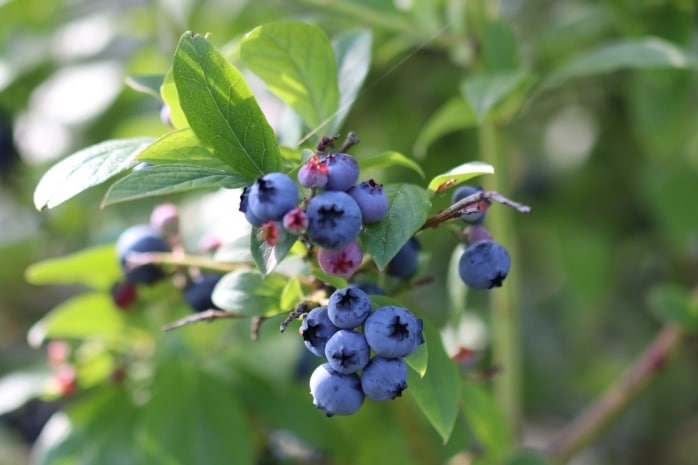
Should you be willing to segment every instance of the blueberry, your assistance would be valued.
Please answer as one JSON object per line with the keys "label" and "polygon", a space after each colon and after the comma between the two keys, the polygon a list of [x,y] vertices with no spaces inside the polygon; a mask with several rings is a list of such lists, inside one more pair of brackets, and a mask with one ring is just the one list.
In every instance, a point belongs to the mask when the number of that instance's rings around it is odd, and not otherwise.
{"label": "blueberry", "polygon": [[[467,197],[483,190],[481,187],[479,187],[468,185],[462,185],[455,190],[452,196],[451,205]],[[461,219],[468,224],[481,224],[486,215],[486,209],[489,204],[488,200],[481,203],[482,211],[471,213],[466,213],[461,215]]]}
{"label": "blueberry", "polygon": [[332,153],[321,159],[327,164],[327,183],[324,189],[334,191],[345,191],[352,187],[358,180],[360,170],[357,162],[351,155],[344,153]]}
{"label": "blueberry", "polygon": [[472,243],[484,240],[492,240],[493,236],[489,232],[483,225],[470,225],[464,229],[462,235],[468,245]]}
{"label": "blueberry", "polygon": [[195,312],[202,312],[211,309],[216,309],[220,310],[220,308],[212,302],[212,294],[216,285],[220,280],[222,276],[221,274],[212,273],[201,276],[200,279],[194,281],[185,288],[184,293],[184,299]]}
{"label": "blueberry", "polygon": [[318,253],[318,263],[321,269],[330,275],[348,278],[354,275],[361,265],[363,257],[363,254],[358,244],[354,240],[348,244],[340,248],[336,249],[319,248]]}
{"label": "blueberry", "polygon": [[307,234],[312,242],[321,247],[330,248],[340,248],[353,241],[360,231],[362,221],[360,209],[354,200],[346,192],[326,191],[311,198],[307,205],[306,212],[308,220]]}
{"label": "blueberry", "polygon": [[337,332],[339,328],[334,325],[329,318],[327,307],[316,307],[305,316],[301,325],[300,332],[306,346],[311,352],[319,357],[325,357],[325,347],[327,342],[332,335]]}
{"label": "blueberry", "polygon": [[143,253],[154,252],[170,252],[170,247],[161,237],[161,236],[148,225],[136,225],[128,228],[121,233],[117,240],[116,246],[117,254],[121,267],[125,274],[126,280],[134,283],[151,284],[161,279],[165,275],[162,269],[159,265],[153,264],[147,264],[136,266],[130,266],[127,262],[127,256],[133,252]]}
{"label": "blueberry", "polygon": [[376,309],[366,320],[364,326],[364,333],[370,347],[377,355],[388,358],[406,357],[415,350],[418,345],[424,342],[422,331],[422,320],[418,319],[408,310],[402,307],[394,306],[386,306]]}
{"label": "blueberry", "polygon": [[467,247],[460,259],[459,266],[459,274],[463,282],[469,287],[475,289],[489,289],[501,286],[509,271],[511,263],[510,255],[504,246],[492,240],[481,240],[473,243]]}
{"label": "blueberry", "polygon": [[350,188],[347,192],[356,202],[361,211],[363,223],[367,224],[371,223],[375,223],[381,220],[385,215],[389,208],[388,199],[381,184],[377,184],[372,178],[370,180],[362,182]]}
{"label": "blueberry", "polygon": [[355,281],[357,282],[350,283],[349,287],[353,288],[357,288],[363,291],[367,294],[372,295],[385,295],[385,291],[381,287],[374,283],[366,281]]}
{"label": "blueberry", "polygon": [[363,291],[357,288],[346,287],[337,290],[332,293],[329,299],[328,306],[328,316],[334,325],[339,328],[348,329],[356,328],[364,323],[371,311],[371,302],[367,294]]}
{"label": "blueberry", "polygon": [[176,236],[179,232],[179,214],[177,206],[171,203],[165,203],[155,207],[152,212],[150,218],[150,226],[163,237]]}
{"label": "blueberry", "polygon": [[249,207],[249,200],[250,186],[244,188],[241,194],[240,198],[239,211],[243,212],[248,223],[256,227],[260,227],[264,222],[259,218],[255,215]]}
{"label": "blueberry", "polygon": [[339,373],[332,369],[328,362],[317,367],[312,374],[309,383],[314,405],[320,409],[329,417],[336,415],[350,415],[357,412],[362,405],[365,397],[361,389],[361,381],[357,374],[345,374]]}
{"label": "blueberry", "polygon": [[327,185],[328,179],[328,167],[326,158],[321,158],[316,155],[312,155],[300,168],[297,175],[299,182],[303,187],[310,188],[316,188],[323,189]]}
{"label": "blueberry", "polygon": [[335,371],[345,374],[355,373],[365,367],[369,361],[370,355],[370,349],[364,335],[356,331],[344,329],[339,329],[327,342],[325,349],[325,355],[329,364]]}
{"label": "blueberry", "polygon": [[272,220],[281,220],[284,215],[290,210],[295,207],[298,201],[298,190],[294,182],[288,175],[278,172],[271,172],[259,177],[250,187],[248,195],[248,207],[257,218],[264,222]]}
{"label": "blueberry", "polygon": [[400,358],[386,358],[377,356],[372,358],[364,369],[361,375],[361,381],[362,389],[366,397],[375,401],[382,401],[395,399],[400,396],[407,387],[408,368],[404,360]]}
{"label": "blueberry", "polygon": [[386,270],[389,275],[403,278],[408,277],[416,271],[418,263],[418,257],[421,246],[415,237],[411,237],[401,248],[388,264]]}

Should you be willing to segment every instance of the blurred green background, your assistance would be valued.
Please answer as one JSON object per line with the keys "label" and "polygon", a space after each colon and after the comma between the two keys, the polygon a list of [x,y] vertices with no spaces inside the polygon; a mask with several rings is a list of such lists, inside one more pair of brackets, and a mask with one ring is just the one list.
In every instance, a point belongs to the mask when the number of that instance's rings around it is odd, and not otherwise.
{"label": "blurred green background", "polygon": [[[70,286],[30,286],[23,271],[34,262],[113,240],[126,225],[145,220],[159,199],[99,208],[103,187],[89,191],[51,211],[40,213],[33,208],[32,195],[39,178],[56,160],[86,146],[111,138],[163,135],[169,129],[159,120],[159,101],[125,86],[126,76],[166,73],[179,36],[186,30],[211,33],[211,42],[232,55],[241,36],[256,25],[279,19],[313,21],[330,35],[363,27],[373,32],[373,60],[366,83],[344,127],[362,137],[354,152],[358,157],[394,149],[417,159],[429,178],[457,164],[478,158],[477,130],[450,131],[423,148],[416,139],[435,112],[458,92],[460,80],[478,71],[474,57],[484,54],[494,66],[515,62],[539,78],[591,48],[616,40],[655,36],[698,55],[697,5],[691,0],[515,0],[502,2],[434,1],[186,1],[11,0],[0,3],[0,375],[31,368],[45,369],[45,350],[28,348],[27,330],[53,307],[81,290]],[[498,146],[506,163],[505,195],[532,206],[531,215],[512,215],[512,234],[521,253],[517,264],[523,368],[523,444],[539,447],[615,379],[662,326],[648,306],[648,291],[667,282],[692,290],[698,279],[698,82],[694,69],[646,69],[620,71],[572,79],[548,91],[534,91],[514,116],[498,124]],[[665,372],[575,463],[631,465],[656,464],[694,464],[698,449],[698,347],[695,338],[687,338]],[[0,464],[25,464],[38,426],[51,408],[37,403],[5,415],[0,425]],[[423,274],[441,279],[455,241],[446,233],[437,230],[422,236],[430,257]],[[474,15],[489,12],[500,15],[500,24],[518,45],[514,58],[508,50],[488,49],[490,29],[468,29]],[[238,208],[196,208],[202,196],[170,199],[195,205],[184,213],[193,238]],[[429,312],[437,304],[445,305],[443,291],[427,286],[409,296],[416,312]],[[425,183],[413,173],[397,168],[379,173],[380,180]],[[471,300],[472,312],[487,321],[483,301]],[[445,207],[449,199],[442,196],[435,205]]]}

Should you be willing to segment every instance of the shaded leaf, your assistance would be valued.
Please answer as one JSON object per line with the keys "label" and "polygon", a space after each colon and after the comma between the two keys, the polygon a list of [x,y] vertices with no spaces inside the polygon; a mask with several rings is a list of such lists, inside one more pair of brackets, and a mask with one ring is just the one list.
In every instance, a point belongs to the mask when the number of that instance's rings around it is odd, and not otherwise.
{"label": "shaded leaf", "polygon": [[368,73],[371,61],[372,33],[368,30],[361,30],[344,33],[335,39],[332,43],[337,63],[337,76],[339,95],[339,108],[332,127],[329,133],[334,133],[338,132],[358,95]]}
{"label": "shaded leaf", "polygon": [[479,122],[484,121],[495,106],[502,102],[521,86],[529,80],[530,76],[525,71],[513,71],[479,76],[466,80],[461,87],[461,92],[468,101],[476,116]]}
{"label": "shaded leaf", "polygon": [[58,162],[45,173],[39,182],[34,193],[34,205],[39,210],[55,207],[85,190],[101,183],[134,166],[136,156],[154,140],[151,138],[109,140],[81,150]]}
{"label": "shaded leaf", "polygon": [[311,24],[296,22],[275,22],[257,27],[247,34],[241,43],[241,57],[246,66],[264,81],[271,91],[278,96],[301,116],[310,128],[316,128],[335,115],[339,105],[339,96],[337,80],[337,65],[332,47],[325,33],[319,28]]}
{"label": "shaded leaf", "polygon": [[488,463],[500,463],[510,450],[512,445],[512,440],[506,420],[502,412],[491,393],[486,390],[484,386],[473,383],[463,383],[461,396],[464,415],[479,444],[484,450]]}
{"label": "shaded leaf", "polygon": [[425,176],[424,172],[419,164],[401,153],[393,151],[388,151],[374,156],[358,158],[358,162],[359,166],[362,171],[373,169],[388,168],[395,166],[402,166],[410,169],[423,177]]}
{"label": "shaded leaf", "polygon": [[457,166],[446,172],[436,176],[431,180],[428,186],[428,189],[435,192],[440,192],[444,188],[441,186],[451,187],[474,177],[484,174],[494,174],[494,168],[490,165],[483,162],[475,161],[473,162],[468,162]]}
{"label": "shaded leaf", "polygon": [[623,69],[654,68],[678,68],[682,69],[698,67],[698,58],[669,42],[656,37],[647,37],[638,39],[628,39],[605,45],[585,53],[551,73],[542,83],[542,89],[548,89],[557,86],[569,79],[579,77],[611,72]]}
{"label": "shaded leaf", "polygon": [[419,186],[411,184],[385,184],[384,189],[389,201],[389,209],[385,216],[380,222],[366,225],[361,234],[363,244],[365,249],[372,257],[379,269],[383,269],[407,241],[424,223],[427,218],[431,204],[428,192]]}
{"label": "shaded leaf", "polygon": [[438,139],[449,133],[462,129],[474,126],[477,122],[477,118],[471,107],[463,97],[455,97],[448,101],[435,112],[425,124],[418,135],[414,145],[415,156],[421,158],[425,156],[428,149],[431,144]]}
{"label": "shaded leaf", "polygon": [[233,171],[251,180],[267,172],[280,170],[282,166],[280,154],[273,130],[267,122],[252,93],[240,72],[223,58],[219,52],[203,36],[186,33],[180,39],[173,62],[173,75],[182,109],[190,126],[203,144],[211,149],[212,154],[230,166]]}
{"label": "shaded leaf", "polygon": [[121,278],[122,274],[118,261],[114,244],[109,244],[82,250],[78,252],[61,257],[48,259],[30,265],[25,272],[25,278],[29,283],[37,285],[56,284],[81,284],[99,290],[109,290],[113,284]]}
{"label": "shaded leaf", "polygon": [[693,331],[698,330],[698,301],[690,296],[686,289],[674,284],[667,284],[653,288],[649,295],[649,305],[651,310],[654,315],[664,321],[674,323],[689,331]]}
{"label": "shaded leaf", "polygon": [[279,239],[274,246],[270,246],[261,236],[261,232],[260,228],[254,227],[251,233],[250,250],[253,258],[258,268],[263,275],[270,273],[286,256],[295,243],[298,237],[292,234],[287,232],[282,229]]}
{"label": "shaded leaf", "polygon": [[255,271],[233,271],[223,276],[214,289],[212,296],[213,302],[222,309],[240,316],[248,317],[257,316],[271,316],[288,311],[280,307],[280,296],[286,284],[287,279],[281,275],[275,274],[263,275]]}
{"label": "shaded leaf", "polygon": [[413,370],[422,378],[426,373],[428,368],[428,345],[426,341],[424,343],[419,345],[415,351],[408,356],[404,358],[405,361],[408,365]]}
{"label": "shaded leaf", "polygon": [[448,356],[445,351],[438,332],[429,322],[424,321],[424,335],[428,345],[428,353],[427,370],[424,376],[420,377],[416,372],[410,370],[407,390],[415,400],[423,413],[445,442],[449,439],[459,412],[458,405],[461,390],[460,379],[456,365]]}
{"label": "shaded leaf", "polygon": [[249,182],[247,178],[240,175],[212,168],[180,164],[171,165],[155,165],[134,172],[114,183],[107,192],[102,202],[103,206],[142,198],[179,193],[200,189],[235,188],[246,186]]}

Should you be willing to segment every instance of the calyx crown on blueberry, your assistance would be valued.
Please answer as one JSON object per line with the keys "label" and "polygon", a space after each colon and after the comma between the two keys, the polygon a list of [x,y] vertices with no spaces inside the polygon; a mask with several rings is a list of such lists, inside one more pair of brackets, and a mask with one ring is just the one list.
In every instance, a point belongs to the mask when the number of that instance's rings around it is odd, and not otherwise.
{"label": "calyx crown on blueberry", "polygon": [[289,176],[284,173],[276,172],[270,172],[260,177],[251,185],[247,194],[247,208],[249,208],[256,218],[264,222],[272,220],[281,220],[288,211],[295,207],[298,201],[298,190],[296,184]]}

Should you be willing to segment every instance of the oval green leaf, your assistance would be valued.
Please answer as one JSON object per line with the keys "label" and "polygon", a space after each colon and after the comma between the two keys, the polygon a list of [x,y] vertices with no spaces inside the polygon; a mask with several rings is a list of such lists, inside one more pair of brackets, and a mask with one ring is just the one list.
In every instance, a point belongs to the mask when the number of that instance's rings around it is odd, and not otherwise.
{"label": "oval green leaf", "polygon": [[281,170],[282,160],[273,130],[269,125],[240,71],[226,61],[207,39],[200,35],[185,33],[181,38],[174,57],[173,75],[181,107],[191,128],[202,143],[211,149],[212,154],[228,165],[232,171],[252,180],[265,173]]}
{"label": "oval green leaf", "polygon": [[186,164],[213,168],[230,172],[230,167],[212,154],[199,140],[191,128],[185,128],[169,132],[144,149],[137,157],[138,161],[156,164]]}
{"label": "oval green leaf", "polygon": [[503,101],[512,94],[520,87],[530,80],[529,74],[523,71],[513,71],[479,76],[466,80],[461,87],[461,92],[467,100],[474,112],[479,122],[483,122],[487,117],[495,106]]}
{"label": "oval green leaf", "polygon": [[263,275],[267,275],[284,259],[295,243],[298,237],[286,231],[282,231],[278,241],[274,246],[270,246],[261,236],[261,232],[260,228],[254,227],[251,233],[250,250],[253,258],[258,268]]}
{"label": "oval green leaf", "polygon": [[298,113],[310,128],[316,128],[324,124],[334,117],[339,107],[339,94],[337,80],[337,65],[333,49],[325,33],[319,28],[311,24],[296,22],[276,22],[256,27],[247,34],[241,43],[241,57],[246,66],[264,81],[270,90]]}
{"label": "oval green leaf", "polygon": [[429,191],[438,192],[444,189],[448,188],[472,178],[484,174],[494,174],[494,168],[490,165],[483,162],[476,161],[465,163],[457,166],[446,172],[436,176],[431,180],[428,186]]}
{"label": "oval green leaf", "polygon": [[271,316],[288,311],[280,307],[280,297],[288,279],[278,274],[270,274],[265,276],[255,271],[233,271],[223,276],[214,289],[212,296],[213,301],[216,305],[224,310],[243,317],[262,316]]}
{"label": "oval green leaf", "polygon": [[34,205],[39,210],[50,209],[62,203],[89,188],[97,185],[132,167],[135,163],[135,157],[152,142],[152,138],[109,140],[81,150],[58,162],[45,173],[39,182],[34,193]]}
{"label": "oval green leaf", "polygon": [[424,178],[425,176],[424,172],[419,164],[401,153],[393,151],[388,151],[377,155],[358,159],[358,163],[362,171],[373,169],[389,168],[395,166],[402,166],[408,168],[417,173]]}
{"label": "oval green leaf", "polygon": [[423,158],[426,154],[429,147],[437,140],[447,134],[463,129],[474,126],[477,122],[477,118],[469,104],[465,101],[463,97],[455,97],[448,101],[435,112],[425,124],[417,137],[414,146],[414,150],[416,158]]}

